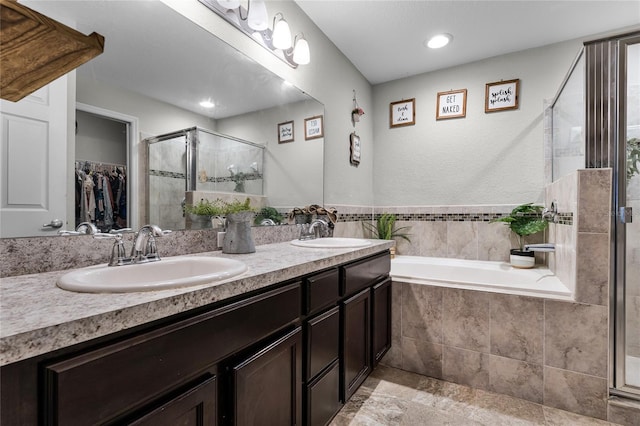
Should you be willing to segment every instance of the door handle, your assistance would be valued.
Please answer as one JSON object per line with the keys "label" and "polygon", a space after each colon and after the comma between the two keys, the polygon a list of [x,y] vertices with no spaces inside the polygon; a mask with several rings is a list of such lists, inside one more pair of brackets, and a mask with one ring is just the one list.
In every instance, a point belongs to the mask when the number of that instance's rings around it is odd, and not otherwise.
{"label": "door handle", "polygon": [[50,222],[51,223],[45,224],[43,224],[42,227],[45,228],[49,227],[52,228],[61,228],[63,224],[63,222],[62,221],[58,219],[55,219]]}
{"label": "door handle", "polygon": [[626,223],[624,224],[632,223],[633,214],[632,211],[632,207],[620,207],[619,212],[620,219],[621,223]]}

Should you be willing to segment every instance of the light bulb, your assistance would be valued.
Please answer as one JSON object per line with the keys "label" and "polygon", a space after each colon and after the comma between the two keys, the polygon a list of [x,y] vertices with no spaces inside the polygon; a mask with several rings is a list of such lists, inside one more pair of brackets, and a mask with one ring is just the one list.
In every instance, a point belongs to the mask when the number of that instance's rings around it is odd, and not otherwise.
{"label": "light bulb", "polygon": [[250,28],[256,31],[262,31],[268,29],[268,17],[266,5],[264,0],[249,0],[247,23]]}
{"label": "light bulb", "polygon": [[448,34],[439,34],[435,36],[434,36],[426,42],[427,47],[434,49],[440,48],[445,46],[452,40],[452,36]]}
{"label": "light bulb", "polygon": [[293,55],[293,61],[298,64],[303,65],[310,63],[310,52],[308,43],[305,38],[302,36],[298,38],[295,44]]}
{"label": "light bulb", "polygon": [[223,7],[227,9],[237,9],[240,5],[240,4],[239,0],[217,0],[218,4]]}
{"label": "light bulb", "polygon": [[277,13],[273,20],[278,19],[278,15],[280,15],[280,19],[275,23],[272,35],[273,47],[280,49],[287,49],[292,46],[291,39],[291,32],[288,24],[281,13]]}

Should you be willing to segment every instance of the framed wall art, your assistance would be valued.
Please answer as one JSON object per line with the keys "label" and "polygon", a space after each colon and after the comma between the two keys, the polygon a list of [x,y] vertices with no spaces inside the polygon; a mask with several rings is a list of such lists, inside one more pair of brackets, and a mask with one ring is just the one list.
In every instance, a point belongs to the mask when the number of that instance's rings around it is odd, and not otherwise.
{"label": "framed wall art", "polygon": [[437,99],[436,120],[455,118],[462,118],[466,117],[467,89],[461,89],[437,93]]}
{"label": "framed wall art", "polygon": [[358,166],[360,162],[361,154],[361,143],[360,138],[354,131],[350,135],[350,163],[353,165]]}
{"label": "framed wall art", "polygon": [[415,123],[415,98],[411,98],[413,99],[404,100],[390,103],[390,128],[412,125],[416,124]]}
{"label": "framed wall art", "polygon": [[485,113],[506,110],[517,109],[519,102],[519,79],[515,79],[513,80],[503,81],[486,84],[485,97]]}
{"label": "framed wall art", "polygon": [[278,123],[278,143],[290,142],[294,141],[294,121],[287,121],[289,122]]}
{"label": "framed wall art", "polygon": [[321,138],[324,136],[323,131],[323,115],[320,115],[304,119],[305,133],[305,140],[309,140],[314,139]]}

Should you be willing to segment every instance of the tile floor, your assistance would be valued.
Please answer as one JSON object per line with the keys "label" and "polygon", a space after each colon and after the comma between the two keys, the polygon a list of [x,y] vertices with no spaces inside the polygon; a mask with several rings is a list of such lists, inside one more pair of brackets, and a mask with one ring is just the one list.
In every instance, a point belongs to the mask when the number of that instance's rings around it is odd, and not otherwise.
{"label": "tile floor", "polygon": [[431,378],[385,366],[379,365],[333,420],[329,426],[386,425],[426,426],[445,425],[463,426],[470,425],[505,426],[530,425],[567,426],[580,425],[599,426],[612,425],[612,423],[579,415],[515,398]]}

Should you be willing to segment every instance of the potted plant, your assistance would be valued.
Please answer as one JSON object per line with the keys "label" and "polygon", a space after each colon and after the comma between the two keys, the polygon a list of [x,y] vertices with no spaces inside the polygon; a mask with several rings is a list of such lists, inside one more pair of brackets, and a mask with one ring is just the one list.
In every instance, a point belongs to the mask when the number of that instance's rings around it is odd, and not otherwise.
{"label": "potted plant", "polygon": [[239,254],[244,253],[251,253],[255,252],[255,246],[251,231],[251,226],[255,213],[254,209],[250,205],[250,199],[246,198],[244,202],[237,200],[230,202],[222,202],[222,213],[226,218],[226,232],[223,241],[222,251],[225,253]]}
{"label": "potted plant", "polygon": [[280,225],[283,219],[283,215],[274,208],[272,207],[263,207],[257,214],[254,221],[254,225],[262,225],[264,220],[266,224],[271,224],[272,221],[274,225]]}
{"label": "potted plant", "polygon": [[365,113],[363,109],[359,107],[355,107],[352,111],[352,119],[354,123],[360,121],[360,116],[364,115]]}
{"label": "potted plant", "polygon": [[627,154],[627,183],[632,179],[634,175],[639,174],[640,172],[638,165],[640,165],[640,139],[636,138],[631,138],[627,140],[626,148]]}
{"label": "potted plant", "polygon": [[[362,225],[365,232],[370,234],[374,238],[386,240],[392,240],[395,238],[401,238],[411,243],[408,233],[404,232],[404,230],[411,228],[407,226],[403,227],[396,227],[396,218],[395,214],[385,213],[379,217],[375,224],[363,220]],[[392,258],[395,256],[395,246],[390,249]]]}
{"label": "potted plant", "polygon": [[512,210],[509,215],[491,220],[491,223],[498,222],[504,223],[518,236],[519,249],[510,249],[510,262],[512,266],[519,268],[532,268],[535,264],[535,253],[531,251],[524,251],[524,237],[543,231],[547,228],[548,222],[542,218],[541,214],[544,208],[543,206],[527,203],[518,206]]}
{"label": "potted plant", "polygon": [[212,228],[212,218],[222,214],[222,205],[220,200],[218,199],[212,202],[202,198],[197,204],[189,205],[185,205],[184,212],[189,215],[192,224],[192,228],[195,229]]}

